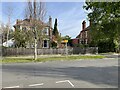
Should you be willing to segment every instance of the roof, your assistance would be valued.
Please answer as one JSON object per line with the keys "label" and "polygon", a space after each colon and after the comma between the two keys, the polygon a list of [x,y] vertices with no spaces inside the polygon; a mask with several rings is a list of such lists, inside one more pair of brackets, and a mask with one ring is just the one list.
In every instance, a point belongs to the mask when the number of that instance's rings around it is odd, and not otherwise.
{"label": "roof", "polygon": [[[18,20],[18,23],[15,24],[14,27],[19,25],[22,26],[33,26],[33,23],[30,23],[34,20],[32,19],[26,19],[22,20]],[[50,26],[49,25],[48,23],[45,23],[40,20],[38,21],[37,19],[37,24],[41,24],[46,26]]]}
{"label": "roof", "polygon": [[90,26],[87,27],[79,33],[79,36],[78,34],[76,38],[80,37],[80,36],[82,32],[90,30]]}

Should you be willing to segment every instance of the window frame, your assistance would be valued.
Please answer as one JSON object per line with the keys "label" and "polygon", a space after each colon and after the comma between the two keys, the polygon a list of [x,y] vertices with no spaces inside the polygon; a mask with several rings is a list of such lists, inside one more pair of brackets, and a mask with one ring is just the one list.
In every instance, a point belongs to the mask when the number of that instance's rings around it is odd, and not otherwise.
{"label": "window frame", "polygon": [[[43,48],[47,48],[49,48],[49,40],[45,39],[43,41]],[[46,47],[45,46],[45,41],[47,41],[46,46]]]}

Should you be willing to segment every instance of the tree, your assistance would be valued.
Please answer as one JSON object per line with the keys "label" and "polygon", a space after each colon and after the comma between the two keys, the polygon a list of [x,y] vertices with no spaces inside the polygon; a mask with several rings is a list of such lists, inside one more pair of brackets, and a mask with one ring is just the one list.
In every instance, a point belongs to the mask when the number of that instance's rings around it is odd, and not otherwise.
{"label": "tree", "polygon": [[57,27],[57,19],[56,17],[55,22],[53,31],[53,35],[57,37],[59,35]]}
{"label": "tree", "polygon": [[13,7],[12,6],[8,6],[7,5],[6,10],[4,10],[5,15],[7,15],[8,19],[7,26],[6,24],[7,28],[6,38],[6,42],[8,45],[7,41],[8,42],[10,35],[11,30],[10,32],[11,28],[11,19],[13,15]]}
{"label": "tree", "polygon": [[26,48],[26,44],[27,46],[29,42],[33,42],[33,40],[31,40],[31,35],[34,34],[30,32],[32,31],[24,31],[19,29],[15,29],[17,30],[13,33],[13,35],[15,42],[15,47],[20,48],[18,47],[22,47]]}
{"label": "tree", "polygon": [[8,36],[7,33],[8,35],[8,30],[9,26],[5,24],[2,23],[0,26],[2,35],[2,43],[5,42],[6,42],[10,39],[13,38],[13,32],[11,28],[9,32],[9,37],[6,36]]}
{"label": "tree", "polygon": [[119,30],[120,26],[120,1],[118,2],[86,2],[86,6],[85,4],[84,8],[89,11],[90,10],[92,11],[88,13],[88,18],[92,21],[91,30],[91,37],[95,44],[98,45],[100,41],[101,42],[113,42],[111,43],[115,44],[115,46],[113,45],[115,47],[110,47],[115,49],[115,51],[119,51],[120,43],[120,28]]}
{"label": "tree", "polygon": [[[44,27],[43,22],[44,19],[46,14],[45,6],[44,2],[36,2],[36,0],[33,1],[35,2],[33,2],[30,0],[28,0],[27,7],[26,8],[25,15],[26,17],[30,17],[31,19],[31,24],[32,30],[34,34],[34,60],[38,59],[37,58],[37,40],[40,40],[41,43],[42,40],[42,36],[41,38],[42,34],[41,32],[43,28]],[[41,37],[38,37],[39,36]]]}
{"label": "tree", "polygon": [[3,22],[0,27],[1,27],[2,35],[2,43],[7,41],[7,30],[8,30],[6,26],[5,24],[4,26]]}
{"label": "tree", "polygon": [[68,35],[67,35],[63,37],[64,40],[68,40],[68,41],[67,45],[72,46],[72,41],[70,36]]}
{"label": "tree", "polygon": [[56,17],[55,22],[53,32],[54,37],[56,42],[54,42],[52,43],[52,47],[59,47],[59,43],[60,44],[62,39],[60,35],[59,34],[57,26],[57,19]]}

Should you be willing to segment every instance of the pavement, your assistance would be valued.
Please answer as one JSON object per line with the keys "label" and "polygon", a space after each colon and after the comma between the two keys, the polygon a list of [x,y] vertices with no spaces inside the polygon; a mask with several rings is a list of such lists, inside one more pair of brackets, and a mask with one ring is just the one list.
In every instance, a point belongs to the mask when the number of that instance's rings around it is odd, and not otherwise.
{"label": "pavement", "polygon": [[53,61],[43,62],[45,63],[40,62],[34,63],[35,62],[29,63],[22,63],[6,64],[2,64],[2,88],[117,88],[118,86],[118,56],[114,56],[112,57],[107,58],[103,59],[89,60],[86,59],[86,60],[60,61]]}

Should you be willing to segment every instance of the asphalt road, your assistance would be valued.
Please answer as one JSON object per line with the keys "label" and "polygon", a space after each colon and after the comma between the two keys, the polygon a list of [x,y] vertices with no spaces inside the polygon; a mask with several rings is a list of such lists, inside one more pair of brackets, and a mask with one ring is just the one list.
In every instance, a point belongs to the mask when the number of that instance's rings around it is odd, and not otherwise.
{"label": "asphalt road", "polygon": [[5,88],[111,88],[118,87],[118,58],[114,57],[115,58],[111,58],[92,60],[84,60],[66,61],[54,61],[42,63],[21,63],[7,64],[3,64],[2,67],[2,87]]}

